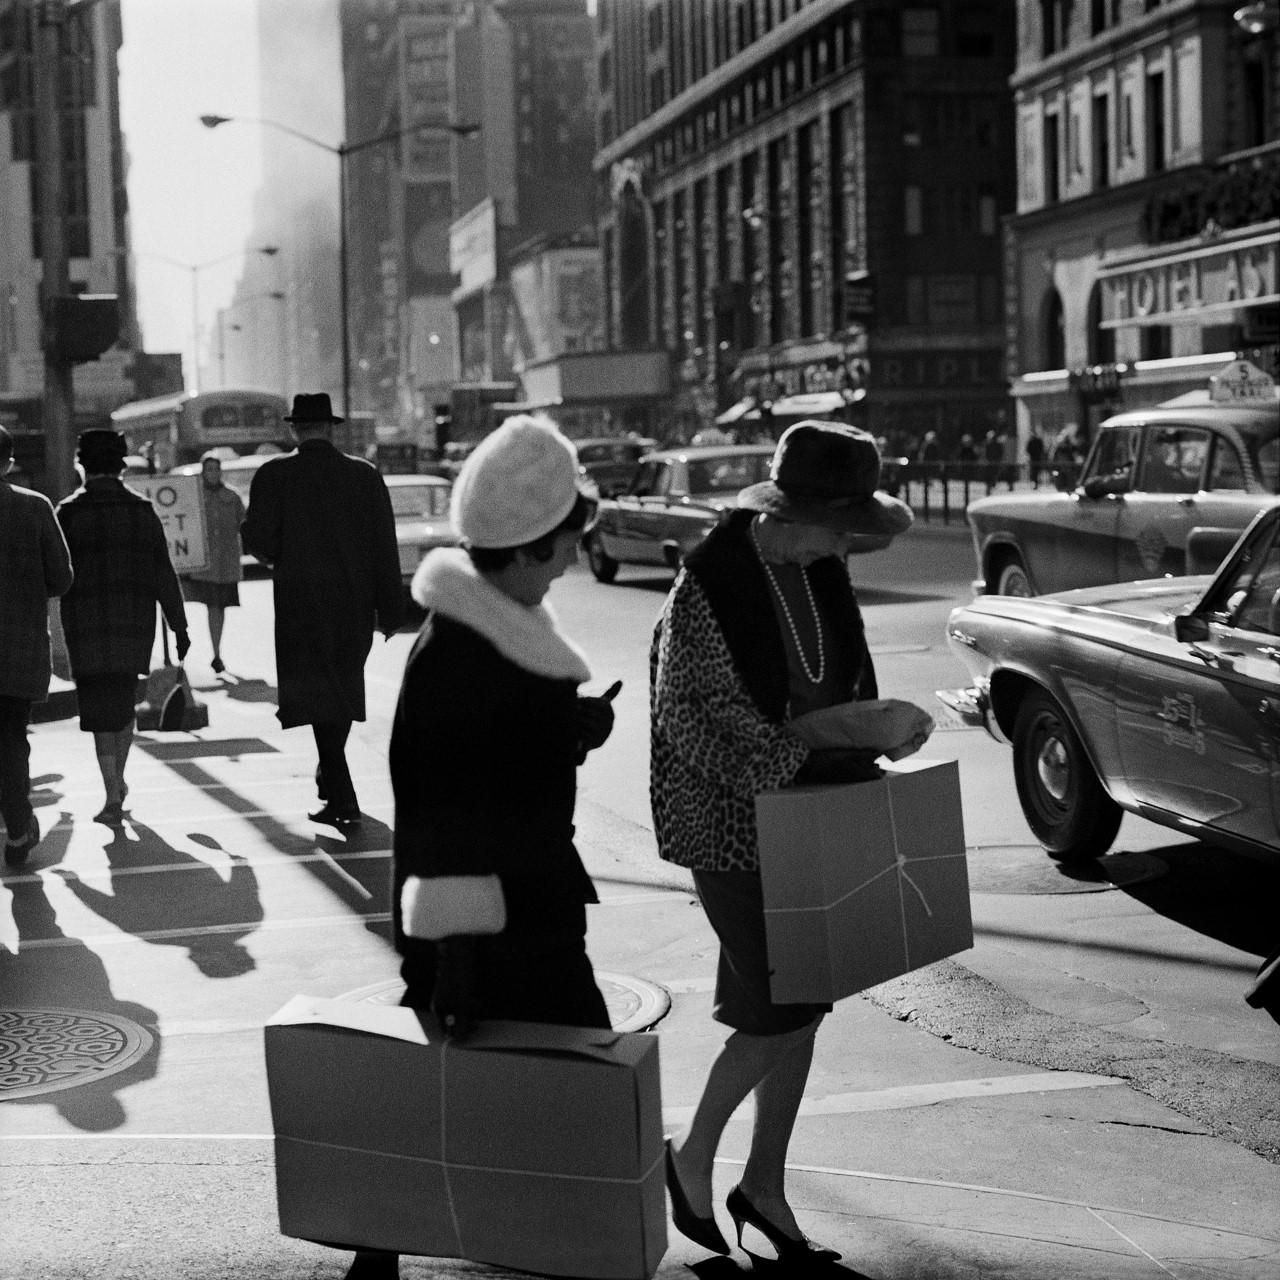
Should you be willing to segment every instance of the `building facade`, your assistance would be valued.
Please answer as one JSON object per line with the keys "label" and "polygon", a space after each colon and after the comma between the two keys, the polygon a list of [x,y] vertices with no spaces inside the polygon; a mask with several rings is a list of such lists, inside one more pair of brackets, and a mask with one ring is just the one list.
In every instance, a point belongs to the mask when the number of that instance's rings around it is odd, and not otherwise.
{"label": "building facade", "polygon": [[1015,64],[1011,2],[892,4],[867,0],[600,0],[597,10],[599,145],[596,162],[609,346],[622,351],[668,350],[674,359],[674,385],[664,434],[686,438],[715,419],[761,417],[760,430],[776,429],[771,407],[786,396],[837,391],[869,429],[905,448],[932,429],[947,443],[1003,427],[1007,410],[1001,217],[1013,207],[1012,119],[1007,82]]}
{"label": "building facade", "polygon": [[1233,0],[1101,0],[1083,5],[1060,0],[1020,0],[1018,66],[1012,82],[1017,115],[1018,195],[1007,238],[1010,301],[1009,358],[1020,437],[1036,432],[1049,444],[1067,433],[1086,441],[1098,420],[1119,408],[1149,404],[1207,385],[1207,378],[1240,352],[1275,374],[1280,296],[1280,3],[1240,5]]}
{"label": "building facade", "polygon": [[[40,132],[37,110],[38,77],[52,73],[59,83],[65,214],[63,221],[71,293],[118,294],[123,321],[121,341],[96,361],[75,366],[74,409],[78,425],[97,422],[134,393],[129,376],[138,334],[127,281],[125,174],[119,112],[117,56],[122,41],[120,7],[116,0],[71,8],[35,6],[20,0],[0,0],[0,423],[32,432],[39,427],[44,378],[42,335],[40,215]],[[52,65],[40,53],[49,22],[57,29],[59,54]]]}

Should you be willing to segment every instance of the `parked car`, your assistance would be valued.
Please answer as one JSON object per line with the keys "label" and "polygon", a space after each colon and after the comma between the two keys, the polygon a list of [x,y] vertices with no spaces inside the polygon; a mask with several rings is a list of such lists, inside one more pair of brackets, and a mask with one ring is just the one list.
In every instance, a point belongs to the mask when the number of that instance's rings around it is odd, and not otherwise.
{"label": "parked car", "polygon": [[950,647],[974,677],[970,688],[938,692],[942,700],[968,724],[983,724],[993,736],[1012,745],[1014,780],[1024,816],[1049,855],[1064,860],[1092,858],[1106,853],[1125,811],[1242,852],[1280,858],[1280,500],[1272,499],[1231,550],[1216,574],[1148,580],[1025,599],[985,595],[951,613],[947,631]]}
{"label": "parked car", "polygon": [[422,558],[434,547],[456,545],[457,539],[449,521],[451,482],[440,477],[427,475],[393,474],[383,476],[390,494],[395,521],[402,579],[407,588]]}
{"label": "parked car", "polygon": [[657,448],[657,440],[637,437],[612,437],[575,440],[579,463],[583,471],[596,485],[601,495],[607,497],[627,490],[634,479],[642,457]]}
{"label": "parked car", "polygon": [[1207,392],[1194,392],[1152,408],[1124,412],[1107,419],[1098,428],[1078,481],[1059,492],[1005,493],[976,499],[967,509],[979,572],[975,592],[1025,596],[1168,574],[1178,575],[1214,568],[1261,507],[1280,492],[1280,402],[1272,386],[1268,399],[1214,402]]}
{"label": "parked car", "polygon": [[595,577],[606,584],[614,580],[621,563],[677,568],[685,556],[717,523],[723,510],[736,505],[736,496],[743,488],[768,478],[774,444],[701,446],[655,452],[644,456],[628,491],[601,502],[598,522],[584,540],[588,562]]}

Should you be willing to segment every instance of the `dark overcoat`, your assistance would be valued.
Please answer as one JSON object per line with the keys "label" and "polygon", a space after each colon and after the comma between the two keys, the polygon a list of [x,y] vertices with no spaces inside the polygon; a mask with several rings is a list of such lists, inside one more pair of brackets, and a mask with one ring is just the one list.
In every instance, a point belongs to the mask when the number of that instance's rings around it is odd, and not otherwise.
{"label": "dark overcoat", "polygon": [[386,485],[371,464],[340,453],[327,439],[302,441],[295,453],[269,461],[258,470],[252,482],[247,517],[241,532],[245,550],[273,567],[279,720],[283,726],[365,720],[364,666],[376,628],[388,633],[400,624],[402,587],[394,519]]}
{"label": "dark overcoat", "polygon": [[109,674],[147,674],[155,639],[157,602],[173,631],[186,631],[187,624],[180,584],[172,565],[163,527],[150,502],[115,478],[96,476],[58,505],[57,514],[71,557],[76,580],[61,600],[61,614],[72,673],[76,678]]}
{"label": "dark overcoat", "polygon": [[46,698],[51,674],[48,599],[64,594],[72,583],[72,570],[66,545],[48,498],[34,491],[11,485],[0,475],[0,696],[40,702]]}

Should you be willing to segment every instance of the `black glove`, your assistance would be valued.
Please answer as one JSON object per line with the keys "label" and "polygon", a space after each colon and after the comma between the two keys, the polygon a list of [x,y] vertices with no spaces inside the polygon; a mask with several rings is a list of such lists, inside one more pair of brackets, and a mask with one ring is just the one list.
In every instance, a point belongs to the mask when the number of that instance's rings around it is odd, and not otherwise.
{"label": "black glove", "polygon": [[603,697],[580,696],[577,700],[577,731],[580,750],[584,753],[599,747],[608,739],[613,728],[615,716],[611,702]]}
{"label": "black glove", "polygon": [[177,659],[180,664],[190,650],[190,640],[188,631],[184,630],[175,631],[175,643]]}
{"label": "black glove", "polygon": [[876,763],[877,753],[874,749],[860,748],[813,749],[793,780],[794,785],[828,785],[854,783],[875,780],[884,776],[884,772]]}
{"label": "black glove", "polygon": [[462,1040],[472,1032],[478,1019],[478,1002],[476,987],[475,939],[467,936],[455,936],[436,942],[437,966],[431,1009],[447,1038]]}

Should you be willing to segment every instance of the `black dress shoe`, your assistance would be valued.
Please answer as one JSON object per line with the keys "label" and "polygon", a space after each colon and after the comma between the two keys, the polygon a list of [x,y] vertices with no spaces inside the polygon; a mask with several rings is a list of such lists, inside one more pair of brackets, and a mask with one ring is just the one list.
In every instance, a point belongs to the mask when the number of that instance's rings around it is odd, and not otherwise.
{"label": "black dress shoe", "polygon": [[357,806],[342,806],[331,803],[325,803],[321,808],[308,814],[309,819],[314,822],[337,826],[349,826],[361,824],[363,815]]}
{"label": "black dress shoe", "polygon": [[672,1208],[672,1222],[683,1235],[711,1252],[722,1255],[729,1255],[730,1249],[713,1217],[701,1217],[695,1214],[688,1202],[675,1169],[671,1144],[668,1139],[665,1149],[665,1175]]}
{"label": "black dress shoe", "polygon": [[839,1252],[821,1246],[803,1236],[798,1238],[787,1235],[779,1227],[764,1216],[748,1199],[739,1186],[735,1186],[726,1197],[726,1206],[734,1222],[739,1246],[754,1259],[758,1258],[743,1246],[743,1228],[749,1224],[766,1238],[776,1252],[775,1265],[791,1275],[809,1274],[814,1275],[827,1271],[829,1264],[842,1257]]}

